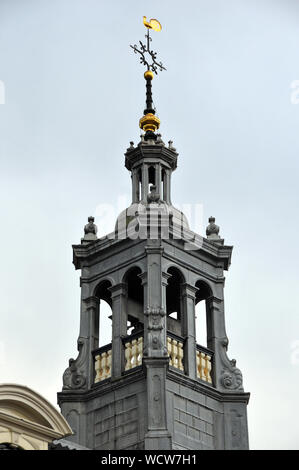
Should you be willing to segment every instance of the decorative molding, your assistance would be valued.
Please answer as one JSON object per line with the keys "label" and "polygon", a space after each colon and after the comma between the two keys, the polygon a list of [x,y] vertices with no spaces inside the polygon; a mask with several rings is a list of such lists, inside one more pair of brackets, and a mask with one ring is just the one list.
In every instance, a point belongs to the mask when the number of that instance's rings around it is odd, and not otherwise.
{"label": "decorative molding", "polygon": [[220,305],[223,301],[223,300],[214,296],[211,296],[207,298],[206,301],[210,309],[211,309],[219,311],[220,309]]}
{"label": "decorative molding", "polygon": [[94,309],[98,307],[99,301],[99,299],[98,298],[94,296],[91,296],[81,300],[85,303],[86,309],[87,310]]}
{"label": "decorative molding", "polygon": [[172,381],[179,385],[191,388],[207,396],[216,400],[221,403],[243,403],[247,404],[249,402],[250,394],[241,390],[221,391],[210,384],[196,380],[192,379],[188,376],[180,373],[180,371],[170,367],[167,371],[167,379]]}
{"label": "decorative molding", "polygon": [[113,300],[116,296],[117,297],[124,295],[124,297],[127,293],[127,284],[123,282],[121,282],[119,283],[108,288],[108,289],[111,293],[111,296]]}
{"label": "decorative molding", "polygon": [[141,280],[142,281],[142,285],[146,285],[148,280],[148,272],[146,271],[143,272],[137,275]]}
{"label": "decorative molding", "polygon": [[95,384],[88,390],[64,390],[58,393],[58,404],[61,405],[61,403],[87,403],[91,400],[99,397],[99,388],[101,392],[101,396],[123,389],[124,385],[135,384],[137,388],[139,384],[145,385],[145,374],[144,370],[140,367],[136,367],[135,369],[129,371],[123,375],[113,381],[105,381]]}
{"label": "decorative molding", "polygon": [[196,292],[198,291],[198,288],[193,285],[190,284],[186,282],[181,284],[182,288],[182,295],[183,299],[185,297],[195,300],[196,296]]}
{"label": "decorative molding", "polygon": [[151,245],[147,245],[145,246],[145,250],[147,255],[154,254],[158,254],[162,255],[164,251],[164,249],[160,244],[156,243],[160,241],[157,239],[152,239],[151,242],[152,243]]}
{"label": "decorative molding", "polygon": [[163,286],[167,286],[168,285],[168,281],[172,276],[172,275],[166,272],[162,271],[161,275],[162,274],[161,278],[162,276],[162,284]]}

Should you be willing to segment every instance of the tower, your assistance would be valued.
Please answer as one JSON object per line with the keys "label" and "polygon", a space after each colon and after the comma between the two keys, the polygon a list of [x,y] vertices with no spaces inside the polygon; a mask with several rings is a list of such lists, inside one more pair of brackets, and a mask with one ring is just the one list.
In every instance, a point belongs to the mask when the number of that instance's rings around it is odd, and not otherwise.
{"label": "tower", "polygon": [[[73,246],[73,261],[76,269],[81,269],[81,312],[77,359],[71,359],[63,377],[63,390],[57,395],[61,410],[74,432],[71,439],[84,446],[94,449],[248,449],[248,437],[246,407],[250,396],[243,389],[241,372],[227,355],[228,340],[225,328],[224,301],[224,272],[230,265],[232,247],[224,244],[214,218],[210,217],[205,238],[191,231],[185,215],[173,206],[171,200],[171,176],[176,167],[178,155],[170,140],[167,146],[157,132],[160,122],[156,115],[152,100],[152,81],[158,69],[164,70],[162,63],[156,62],[156,54],[150,50],[150,29],[161,30],[157,20],[143,21],[147,28],[146,45],[131,46],[147,67],[144,77],[146,82],[146,108],[139,124],[143,132],[139,144],[131,143],[125,154],[125,166],[131,174],[132,186],[132,203],[117,219],[114,232],[98,239],[93,217],[89,218],[80,244]],[[101,300],[106,302],[111,306],[112,342],[99,347],[99,319],[101,315]],[[207,332],[207,346],[196,344],[195,305],[200,302],[205,303]]]}

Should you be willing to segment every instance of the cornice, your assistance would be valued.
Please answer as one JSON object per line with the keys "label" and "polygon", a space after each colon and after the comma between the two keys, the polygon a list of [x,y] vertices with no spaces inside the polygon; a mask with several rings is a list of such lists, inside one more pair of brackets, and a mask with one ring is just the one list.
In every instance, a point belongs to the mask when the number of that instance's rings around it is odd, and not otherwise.
{"label": "cornice", "polygon": [[177,166],[177,161],[178,153],[172,149],[167,148],[165,145],[161,144],[162,145],[154,144],[153,145],[148,144],[138,145],[136,148],[130,149],[125,153],[125,165],[128,170],[131,170],[133,166],[135,166],[138,161],[147,160],[151,158],[158,158],[163,160],[170,165],[171,169],[175,170]]}
{"label": "cornice", "polygon": [[167,379],[168,379],[192,389],[201,393],[220,402],[227,402],[244,403],[248,404],[250,396],[250,393],[244,392],[238,392],[234,391],[230,392],[224,392],[217,389],[208,384],[204,384],[199,381],[193,379],[173,370],[172,368],[167,371]]}
{"label": "cornice", "polygon": [[[231,262],[231,258],[233,246],[223,245],[218,245],[210,243],[207,239],[203,238],[202,245],[195,250],[187,250],[183,247],[185,243],[190,243],[190,240],[182,238],[181,239],[175,238],[171,238],[167,239],[163,239],[163,242],[172,246],[174,246],[181,251],[197,258],[199,257],[199,252],[204,253],[207,257],[223,263],[223,269],[228,270]],[[176,242],[181,241],[181,244]]]}
{"label": "cornice", "polygon": [[58,404],[68,402],[87,402],[112,391],[115,391],[129,384],[138,382],[145,381],[145,374],[142,368],[137,371],[129,372],[121,377],[114,380],[112,379],[108,379],[102,382],[93,385],[91,389],[84,391],[76,390],[64,391],[57,393],[58,399]]}
{"label": "cornice", "polygon": [[[89,244],[83,245],[72,245],[73,251],[73,263],[76,269],[81,269],[81,261],[90,260],[100,254],[103,255],[102,261],[111,257],[111,252],[107,253],[106,249],[110,250],[113,246],[114,250],[113,254],[117,254],[128,249],[133,248],[131,247],[146,243],[146,239],[139,239],[133,240],[129,238],[124,239],[120,239],[110,240],[110,243],[103,243],[101,239]],[[126,242],[127,246],[121,245],[121,242]]]}

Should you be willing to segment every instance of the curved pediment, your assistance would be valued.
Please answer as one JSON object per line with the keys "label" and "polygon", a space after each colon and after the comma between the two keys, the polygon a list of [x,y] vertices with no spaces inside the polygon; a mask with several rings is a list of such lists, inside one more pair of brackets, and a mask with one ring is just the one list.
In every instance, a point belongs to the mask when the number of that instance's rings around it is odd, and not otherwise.
{"label": "curved pediment", "polygon": [[14,384],[0,384],[0,443],[5,442],[15,444],[17,440],[19,446],[21,441],[30,443],[35,448],[46,448],[48,443],[55,439],[59,439],[72,434],[72,430],[65,419],[54,406],[38,393],[25,386]]}

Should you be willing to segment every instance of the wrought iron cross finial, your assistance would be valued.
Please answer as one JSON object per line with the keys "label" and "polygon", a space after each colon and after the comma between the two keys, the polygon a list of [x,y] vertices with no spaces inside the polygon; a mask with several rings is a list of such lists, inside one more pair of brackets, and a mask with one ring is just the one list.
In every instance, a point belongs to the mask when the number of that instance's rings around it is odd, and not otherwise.
{"label": "wrought iron cross finial", "polygon": [[154,72],[157,76],[158,69],[161,71],[166,69],[161,62],[157,62],[156,57],[157,57],[157,53],[150,49],[150,43],[153,39],[150,37],[149,30],[152,29],[160,31],[162,27],[158,21],[153,19],[149,22],[145,21],[146,17],[145,16],[143,22],[147,29],[147,34],[145,35],[146,39],[146,44],[144,44],[139,40],[140,48],[135,44],[134,46],[130,45],[130,46],[134,51],[135,55],[136,53],[140,54],[140,63],[145,65],[147,68],[147,70]]}

